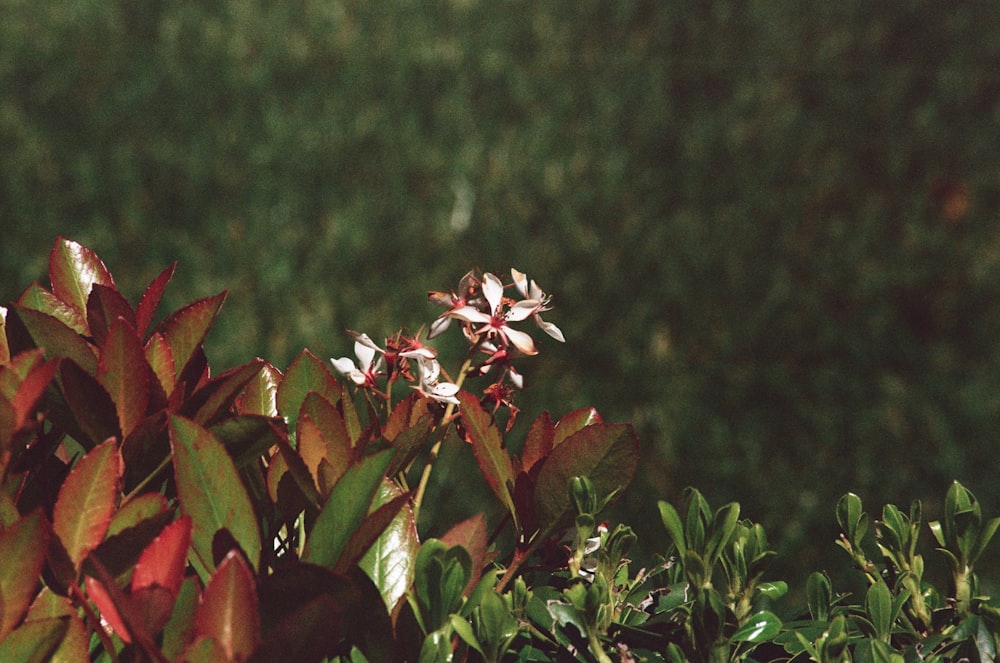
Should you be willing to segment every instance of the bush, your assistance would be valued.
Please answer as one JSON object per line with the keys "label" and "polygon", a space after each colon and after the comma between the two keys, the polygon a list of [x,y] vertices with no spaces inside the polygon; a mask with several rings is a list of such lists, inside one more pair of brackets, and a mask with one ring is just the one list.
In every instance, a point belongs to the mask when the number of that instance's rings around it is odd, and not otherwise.
{"label": "bush", "polygon": [[[552,299],[525,274],[512,269],[510,284],[491,273],[468,272],[454,291],[430,292],[430,300],[446,307],[425,333],[396,334],[380,345],[364,333],[354,333],[356,358],[332,359],[332,368],[304,349],[283,372],[260,358],[213,375],[203,345],[226,293],[193,301],[156,322],[156,312],[175,268],[166,268],[131,305],[95,252],[60,237],[49,256],[50,289],[33,282],[0,316],[0,557],[0,659],[7,661],[417,661],[484,660],[817,661],[994,660],[1000,633],[1000,610],[980,593],[976,566],[1000,524],[1000,518],[984,519],[977,498],[957,481],[948,490],[941,519],[928,523],[950,579],[943,592],[927,581],[919,539],[924,523],[919,500],[906,512],[887,504],[875,526],[876,558],[868,556],[870,519],[856,494],[845,495],[836,506],[839,541],[865,585],[861,604],[834,590],[828,573],[814,572],[805,583],[805,607],[778,610],[789,585],[764,579],[774,555],[762,526],[742,517],[735,501],[714,511],[698,490],[687,489],[680,509],[660,500],[658,516],[671,544],[641,568],[630,557],[638,537],[630,526],[600,519],[634,477],[640,460],[638,439],[629,425],[606,423],[593,408],[534,418],[518,450],[508,440],[518,413],[508,396],[524,382],[518,367],[541,347],[519,324],[530,321],[554,340],[565,340],[548,315]],[[474,515],[460,521],[428,522],[429,482],[446,446],[465,461],[458,484]],[[449,377],[429,339],[459,326],[468,344],[461,368]]]}

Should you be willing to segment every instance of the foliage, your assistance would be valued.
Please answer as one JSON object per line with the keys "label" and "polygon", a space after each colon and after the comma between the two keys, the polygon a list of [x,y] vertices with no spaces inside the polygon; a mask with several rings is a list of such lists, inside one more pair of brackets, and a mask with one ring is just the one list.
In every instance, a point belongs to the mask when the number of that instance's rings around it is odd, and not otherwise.
{"label": "foliage", "polygon": [[[559,327],[542,317],[552,302],[536,282],[514,269],[509,284],[491,273],[468,273],[453,292],[430,292],[431,300],[446,307],[425,336],[397,334],[380,346],[365,334],[354,333],[356,359],[338,357],[331,366],[304,349],[283,372],[261,358],[213,375],[203,345],[226,293],[193,301],[156,322],[156,311],[175,269],[162,271],[132,306],[95,252],[60,237],[50,253],[49,288],[33,282],[0,316],[0,559],[0,659],[7,661],[420,661],[809,661],[995,660],[1000,634],[1000,609],[980,594],[976,566],[1000,525],[1000,517],[985,519],[973,493],[955,481],[946,495],[942,518],[928,524],[951,579],[944,592],[926,580],[919,542],[922,506],[915,501],[907,514],[888,504],[876,526],[877,562],[868,557],[869,518],[856,494],[845,495],[835,509],[843,547],[868,586],[860,604],[834,591],[827,573],[809,576],[803,613],[775,608],[789,585],[764,578],[775,555],[761,525],[742,518],[737,502],[713,511],[699,491],[687,489],[680,510],[665,500],[657,505],[670,545],[642,569],[630,557],[638,538],[630,526],[600,520],[634,476],[639,462],[639,443],[630,426],[606,423],[594,409],[575,410],[554,421],[546,412],[532,421],[518,452],[507,442],[518,411],[508,397],[524,380],[517,366],[541,348],[517,323],[532,321],[555,341],[565,340]],[[443,444],[467,450],[463,484],[485,483],[492,495],[469,520],[438,524],[445,534],[428,538],[420,513]],[[428,340],[455,325],[469,344],[464,362],[451,379]]]}

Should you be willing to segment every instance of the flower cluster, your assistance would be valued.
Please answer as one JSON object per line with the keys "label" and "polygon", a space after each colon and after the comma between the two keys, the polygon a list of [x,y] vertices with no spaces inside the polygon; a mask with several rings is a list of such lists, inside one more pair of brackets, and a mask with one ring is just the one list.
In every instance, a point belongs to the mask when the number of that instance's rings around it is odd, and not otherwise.
{"label": "flower cluster", "polygon": [[[430,302],[447,308],[430,326],[427,340],[433,339],[446,331],[457,320],[469,344],[469,355],[454,382],[445,374],[438,360],[437,351],[416,336],[397,335],[387,339],[383,349],[366,334],[353,332],[357,362],[349,357],[332,359],[333,367],[360,388],[388,397],[389,391],[379,389],[382,382],[390,386],[401,378],[426,396],[442,403],[459,404],[456,396],[466,376],[495,375],[496,379],[483,390],[483,401],[493,403],[495,409],[505,405],[515,415],[517,410],[510,401],[514,389],[523,388],[523,378],[512,363],[519,358],[538,354],[538,348],[530,334],[512,325],[531,319],[537,327],[556,340],[564,343],[564,336],[556,325],[543,319],[541,315],[551,309],[551,297],[524,273],[511,268],[511,281],[507,286],[493,273],[478,274],[472,270],[463,276],[455,290],[448,292],[428,292]],[[508,288],[516,292],[513,297],[507,294]]]}

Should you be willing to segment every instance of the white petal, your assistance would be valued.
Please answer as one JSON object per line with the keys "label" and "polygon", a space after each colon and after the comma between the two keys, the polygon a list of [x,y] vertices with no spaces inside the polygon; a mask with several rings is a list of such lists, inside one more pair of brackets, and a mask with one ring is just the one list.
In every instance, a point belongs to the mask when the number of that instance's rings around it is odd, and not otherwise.
{"label": "white petal", "polygon": [[505,326],[503,332],[510,342],[514,344],[524,355],[534,355],[538,352],[531,337],[527,333]]}
{"label": "white petal", "polygon": [[519,373],[511,366],[509,370],[509,375],[511,382],[515,387],[519,389],[523,389],[523,376]]}
{"label": "white petal", "polygon": [[537,325],[550,336],[560,342],[565,342],[565,339],[560,329],[553,323],[542,320],[540,316],[536,316],[535,319]]}
{"label": "white petal", "polygon": [[359,360],[359,367],[365,369],[372,367],[376,354],[376,350],[359,340],[355,342],[355,353]]}
{"label": "white petal", "polygon": [[440,366],[437,360],[431,359],[430,360],[418,358],[418,364],[420,368],[420,379],[423,384],[433,384],[437,379],[440,373]]}
{"label": "white petal", "polygon": [[520,321],[525,319],[532,315],[539,307],[539,302],[535,300],[522,300],[514,305],[505,315],[505,319],[509,321]]}
{"label": "white petal", "polygon": [[362,386],[366,384],[367,380],[365,374],[358,370],[353,370],[347,375],[356,385]]}
{"label": "white petal", "polygon": [[353,360],[347,357],[342,357],[335,359],[331,359],[331,363],[338,372],[346,376],[352,372],[357,370]]}
{"label": "white petal", "polygon": [[379,352],[384,352],[366,333],[361,333],[359,334],[354,334],[354,336],[356,343],[360,343],[365,346]]}
{"label": "white petal", "polygon": [[452,383],[440,383],[433,386],[429,391],[432,396],[436,399],[452,403],[458,404],[458,399],[454,396],[459,392],[459,387]]}
{"label": "white petal", "polygon": [[444,316],[436,319],[431,323],[429,331],[428,338],[434,338],[446,331],[450,325],[451,317]]}
{"label": "white petal", "polygon": [[492,317],[471,306],[465,306],[448,313],[448,316],[469,322],[482,323],[490,324]]}
{"label": "white petal", "polygon": [[431,360],[436,359],[437,355],[436,351],[433,348],[422,346],[412,350],[401,352],[400,355],[402,357],[418,359],[426,359]]}
{"label": "white petal", "polygon": [[511,267],[511,275],[516,287],[523,297],[528,297],[529,283],[527,275]]}
{"label": "white petal", "polygon": [[501,302],[503,294],[503,286],[500,280],[496,276],[491,273],[485,273],[482,282],[482,291],[490,306],[490,312],[495,313]]}

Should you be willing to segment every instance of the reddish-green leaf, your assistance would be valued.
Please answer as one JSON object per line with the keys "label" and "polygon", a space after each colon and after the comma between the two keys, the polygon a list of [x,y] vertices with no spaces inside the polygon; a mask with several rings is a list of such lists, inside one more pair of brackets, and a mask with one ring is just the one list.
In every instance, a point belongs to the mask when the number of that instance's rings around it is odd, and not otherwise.
{"label": "reddish-green leaf", "polygon": [[171,349],[176,375],[182,373],[198,347],[202,344],[228,293],[224,292],[216,296],[197,300],[176,311],[160,324],[159,328]]}
{"label": "reddish-green leaf", "polygon": [[0,640],[4,639],[22,619],[35,595],[39,584],[39,578],[44,564],[49,538],[49,529],[41,510],[35,510],[0,532],[0,579],[0,595],[3,609],[0,615]]}
{"label": "reddish-green leaf", "polygon": [[15,414],[17,427],[21,427],[31,419],[33,411],[48,385],[51,383],[59,366],[59,360],[55,360],[36,364],[20,383],[10,402]]}
{"label": "reddish-green leaf", "polygon": [[54,294],[41,286],[37,282],[33,282],[29,287],[24,290],[15,302],[26,308],[50,315],[66,325],[78,334],[85,335],[89,334],[89,328],[83,312],[59,298]]}
{"label": "reddish-green leaf", "polygon": [[123,469],[121,458],[115,438],[111,438],[95,447],[79,460],[62,485],[53,513],[53,530],[59,538],[75,568],[79,568],[84,557],[102,541],[109,527],[118,497],[120,480]]}
{"label": "reddish-green leaf", "polygon": [[391,443],[400,435],[414,427],[429,412],[428,406],[432,401],[416,391],[413,391],[396,404],[393,408],[386,422],[382,435]]}
{"label": "reddish-green leaf", "polygon": [[72,305],[82,312],[86,310],[87,301],[93,285],[97,283],[111,287],[115,286],[112,276],[96,253],[74,241],[58,237],[50,254],[49,274],[54,294],[65,302]]}
{"label": "reddish-green leaf", "polygon": [[167,510],[168,506],[166,499],[161,493],[145,493],[134,498],[120,506],[113,516],[106,536],[110,537],[137,525],[142,521],[155,516]]}
{"label": "reddish-green leaf", "polygon": [[222,416],[230,413],[234,402],[237,397],[251,380],[259,373],[264,361],[259,359],[250,363],[230,369],[210,381],[193,394],[190,401],[198,406],[197,412],[193,414],[192,419],[198,423],[205,426],[209,425]]}
{"label": "reddish-green leaf", "polygon": [[77,663],[88,660],[88,632],[75,607],[68,598],[56,594],[45,586],[30,607],[25,619],[25,623],[48,619],[59,618],[67,622],[67,631],[57,649],[46,659],[46,663]]}
{"label": "reddish-green leaf", "polygon": [[457,396],[460,402],[460,412],[479,467],[488,484],[510,514],[516,518],[515,508],[511,490],[514,480],[512,460],[503,445],[502,436],[491,414],[484,409],[477,398],[468,392],[460,391]]}
{"label": "reddish-green leaf", "polygon": [[166,526],[154,540],[143,551],[135,567],[131,583],[132,592],[154,586],[163,587],[176,597],[182,583],[192,536],[192,520],[188,517],[183,517]]}
{"label": "reddish-green leaf", "polygon": [[84,436],[79,442],[87,447],[97,444],[111,437],[116,437],[120,433],[116,408],[108,393],[92,374],[87,372],[73,361],[62,361],[60,365],[59,373],[63,389],[63,394],[73,416],[73,423],[79,429],[73,432]]}
{"label": "reddish-green leaf", "polygon": [[327,460],[328,466],[332,474],[329,478],[331,487],[346,469],[347,463],[338,463],[339,471],[327,459],[327,445],[318,427],[307,414],[301,415],[298,420],[296,440],[297,450],[309,472],[315,485],[320,489],[320,493],[324,495],[319,474],[321,462]]}
{"label": "reddish-green leaf", "polygon": [[145,351],[136,331],[126,319],[120,317],[112,324],[100,353],[97,371],[97,378],[110,396],[116,408],[120,430],[123,437],[128,436],[139,422],[145,418],[150,398],[150,384],[153,374],[145,356]]}
{"label": "reddish-green leaf", "polygon": [[0,367],[5,366],[10,362],[11,357],[8,340],[7,341],[6,324],[7,308],[0,306]]}
{"label": "reddish-green leaf", "polygon": [[92,375],[96,370],[97,360],[97,349],[75,331],[51,315],[13,304],[8,314],[14,314],[27,332],[34,346],[45,349],[45,356],[50,359],[66,357],[71,359]]}
{"label": "reddish-green leaf", "polygon": [[260,415],[270,417],[275,417],[279,416],[277,405],[277,394],[278,388],[284,376],[278,369],[268,362],[264,362],[260,372],[251,380],[238,400],[238,408],[240,413],[246,415]]}
{"label": "reddish-green leaf", "polygon": [[555,448],[544,461],[539,471],[535,492],[537,514],[542,527],[555,523],[571,522],[571,504],[568,491],[570,479],[576,476],[586,476],[593,482],[598,499],[602,499],[618,488],[623,488],[629,484],[637,468],[639,456],[639,443],[630,425],[622,424],[592,424],[581,429]]}
{"label": "reddish-green leaf", "polygon": [[300,409],[296,442],[303,459],[315,477],[320,460],[324,458],[329,462],[336,479],[342,475],[357,454],[354,449],[343,418],[334,405],[316,392],[310,392],[306,397]]}
{"label": "reddish-green leaf", "polygon": [[69,628],[69,620],[62,618],[46,618],[25,623],[9,634],[7,638],[0,642],[0,659],[6,663],[47,663],[51,661],[53,654],[63,640]]}
{"label": "reddish-green leaf", "polygon": [[176,262],[157,276],[144,292],[136,308],[135,325],[139,335],[144,336],[151,323],[156,310],[176,267]]}
{"label": "reddish-green leaf", "polygon": [[556,423],[552,445],[554,447],[559,445],[570,436],[588,426],[595,424],[602,423],[603,420],[595,408],[583,408],[571,412],[565,415]]}
{"label": "reddish-green leaf", "polygon": [[392,450],[385,450],[371,456],[366,457],[348,469],[334,487],[322,508],[307,539],[302,560],[331,568],[335,567],[350,539],[366,518],[392,455]]}
{"label": "reddish-green leaf", "polygon": [[522,469],[526,472],[530,472],[533,467],[550,453],[553,447],[555,436],[555,429],[550,415],[547,411],[540,414],[533,422],[527,434],[521,457]]}
{"label": "reddish-green leaf", "polygon": [[[378,589],[390,612],[404,596],[412,583],[415,560],[420,544],[413,512],[408,503],[409,495],[403,492],[396,483],[388,479],[383,479],[373,505],[381,509],[389,508],[379,517],[369,517],[365,524],[371,522],[373,531],[381,528],[381,532],[373,542],[359,541],[359,547],[365,546],[366,551],[358,563]],[[391,515],[391,522],[384,522],[384,518]]]}
{"label": "reddish-green leaf", "polygon": [[222,561],[208,583],[195,616],[195,638],[206,637],[215,639],[221,646],[226,661],[247,661],[257,647],[259,636],[259,618],[258,603],[253,573],[247,566],[239,551],[231,551]]}
{"label": "reddish-green leaf", "polygon": [[147,361],[160,383],[166,395],[170,396],[176,385],[176,371],[172,352],[169,345],[162,334],[156,333],[150,337],[145,346],[144,353]]}
{"label": "reddish-green leaf", "polygon": [[194,629],[194,619],[200,597],[199,581],[194,577],[188,577],[183,582],[173,607],[173,613],[163,628],[162,645],[162,652],[171,661],[178,660],[185,647],[191,640],[191,635]]}
{"label": "reddish-green leaf", "polygon": [[95,284],[88,300],[87,307],[87,322],[90,330],[90,334],[98,345],[103,345],[110,329],[116,320],[123,317],[133,329],[135,325],[135,314],[129,303],[116,289],[101,285]]}
{"label": "reddish-green leaf", "polygon": [[289,366],[277,391],[277,407],[280,415],[284,417],[290,430],[294,431],[297,417],[307,394],[313,390],[335,406],[341,397],[341,387],[325,363],[321,361],[305,348]]}
{"label": "reddish-green leaf", "polygon": [[212,550],[213,540],[219,530],[226,528],[255,567],[259,564],[261,541],[253,506],[232,460],[221,443],[208,431],[191,421],[178,416],[171,416],[169,426],[178,496],[182,511],[193,519],[192,562],[200,562],[199,574],[205,582],[214,569]]}

